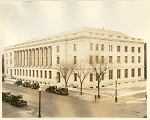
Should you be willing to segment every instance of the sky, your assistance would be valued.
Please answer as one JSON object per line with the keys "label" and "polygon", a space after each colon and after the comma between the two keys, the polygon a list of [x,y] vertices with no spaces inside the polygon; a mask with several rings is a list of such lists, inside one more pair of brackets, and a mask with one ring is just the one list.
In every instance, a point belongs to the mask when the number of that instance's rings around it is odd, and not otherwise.
{"label": "sky", "polygon": [[66,31],[82,27],[90,27],[108,30],[117,31],[121,32],[131,37],[144,39],[145,43],[146,42],[150,41],[150,1],[132,1],[134,2],[128,1],[110,1],[93,1],[95,2],[89,1],[49,1],[45,2],[35,1],[9,1],[5,2],[0,0],[0,37],[1,47],[2,51],[4,46],[5,47],[13,45],[23,41],[48,35],[52,34]]}

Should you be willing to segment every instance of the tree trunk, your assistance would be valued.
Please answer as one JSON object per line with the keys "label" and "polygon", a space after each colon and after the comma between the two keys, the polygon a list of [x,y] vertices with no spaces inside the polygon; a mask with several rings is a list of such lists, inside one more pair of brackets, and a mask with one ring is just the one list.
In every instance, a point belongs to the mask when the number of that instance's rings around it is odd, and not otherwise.
{"label": "tree trunk", "polygon": [[82,95],[82,81],[81,83],[81,90],[80,88],[81,92],[80,90],[80,95]]}
{"label": "tree trunk", "polygon": [[67,81],[65,79],[65,87],[67,87]]}
{"label": "tree trunk", "polygon": [[98,98],[100,98],[100,90],[99,92],[100,88],[99,87],[100,81],[98,80]]}

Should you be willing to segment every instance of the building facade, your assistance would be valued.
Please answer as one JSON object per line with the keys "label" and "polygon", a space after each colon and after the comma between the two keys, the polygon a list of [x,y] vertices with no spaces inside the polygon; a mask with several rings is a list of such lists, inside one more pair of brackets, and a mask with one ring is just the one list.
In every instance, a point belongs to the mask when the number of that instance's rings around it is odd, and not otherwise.
{"label": "building facade", "polygon": [[[60,73],[52,67],[57,64],[61,64],[62,61],[74,60],[75,64],[78,64],[79,60],[85,59],[85,56],[91,56],[96,55],[100,57],[104,57],[108,56],[109,61],[116,61],[114,65],[109,69],[107,70],[101,83],[102,86],[106,86],[114,83],[115,79],[121,84],[132,82],[138,82],[144,78],[144,39],[132,38],[120,32],[113,31],[102,29],[91,28],[87,27],[82,28],[76,29],[61,33],[34,39],[26,41],[22,43],[7,47],[4,50],[4,60],[5,74],[8,78],[12,76],[16,78],[16,79],[20,79],[26,81],[30,81],[38,82],[41,84],[51,85],[64,86],[65,82]],[[83,87],[88,87],[97,88],[97,83],[95,73],[90,73],[86,78],[83,84]],[[80,81],[74,73],[69,77],[68,85],[76,85],[80,87]]]}

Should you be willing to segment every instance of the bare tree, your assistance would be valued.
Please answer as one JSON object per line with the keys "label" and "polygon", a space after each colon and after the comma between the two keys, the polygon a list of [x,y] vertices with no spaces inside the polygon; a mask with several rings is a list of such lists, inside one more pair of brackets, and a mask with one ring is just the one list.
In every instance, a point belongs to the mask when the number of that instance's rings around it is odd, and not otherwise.
{"label": "bare tree", "polygon": [[59,64],[54,65],[54,67],[53,68],[60,72],[60,73],[64,79],[65,81],[65,87],[67,87],[67,84],[70,77],[74,70],[75,66],[73,62],[71,61],[72,62],[67,62],[63,61]]}
{"label": "bare tree", "polygon": [[78,77],[80,81],[81,88],[80,89],[80,93],[82,96],[82,86],[85,79],[91,71],[89,64],[88,66],[87,63],[85,61],[81,60],[81,61],[77,63],[79,64],[77,64],[75,69],[74,72]]}
{"label": "bare tree", "polygon": [[104,58],[104,56],[99,57],[98,55],[90,55],[89,58],[88,62],[89,64],[95,72],[96,73],[95,76],[96,74],[96,79],[98,82],[98,98],[100,98],[100,83],[102,79],[103,79],[105,74],[107,70],[111,68],[114,63],[113,60],[112,55],[111,57],[110,55],[108,60],[108,56]]}

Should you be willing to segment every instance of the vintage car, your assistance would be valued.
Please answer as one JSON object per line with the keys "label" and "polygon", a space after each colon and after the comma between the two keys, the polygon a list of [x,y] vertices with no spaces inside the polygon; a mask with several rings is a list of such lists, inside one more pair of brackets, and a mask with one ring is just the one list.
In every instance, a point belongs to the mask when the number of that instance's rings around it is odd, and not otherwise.
{"label": "vintage car", "polygon": [[28,81],[22,83],[23,88],[24,87],[30,87],[31,83],[30,85],[30,82],[26,82]]}
{"label": "vintage car", "polygon": [[40,85],[39,87],[39,83],[31,83],[30,87],[32,88],[30,89],[39,89]]}
{"label": "vintage car", "polygon": [[14,84],[14,85],[18,85],[18,86],[22,85],[22,81],[21,80],[17,80]]}
{"label": "vintage car", "polygon": [[68,87],[58,87],[55,91],[56,94],[63,95],[68,95]]}
{"label": "vintage car", "polygon": [[8,102],[12,100],[12,96],[10,92],[2,92],[2,101],[7,102]]}
{"label": "vintage car", "polygon": [[55,92],[57,88],[57,86],[49,86],[46,90],[46,92],[55,93]]}
{"label": "vintage car", "polygon": [[12,95],[12,97],[11,104],[17,106],[27,105],[27,101],[23,100],[23,96],[21,95]]}

